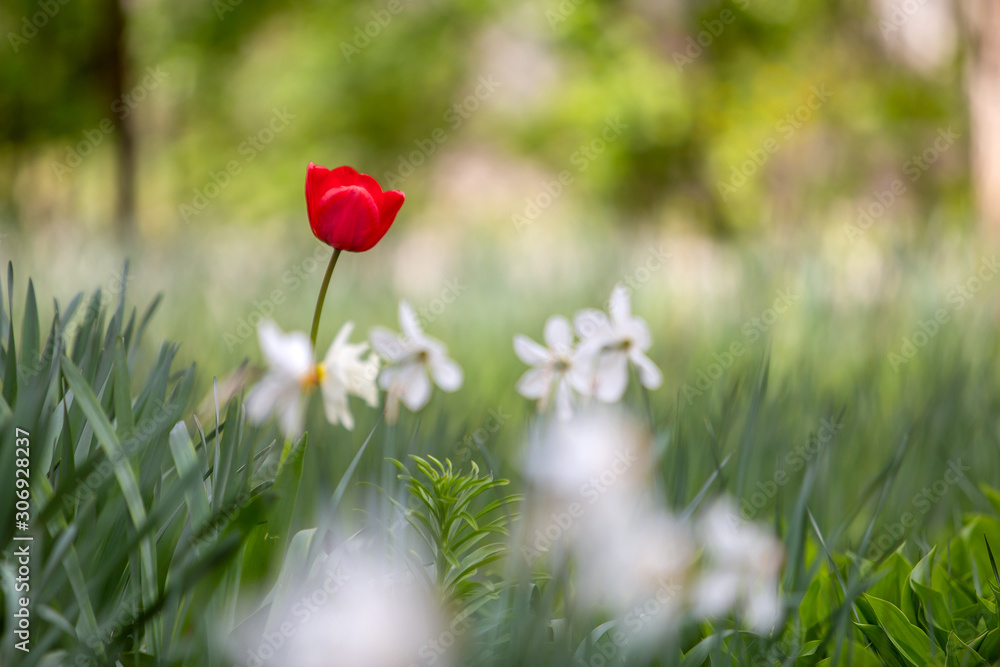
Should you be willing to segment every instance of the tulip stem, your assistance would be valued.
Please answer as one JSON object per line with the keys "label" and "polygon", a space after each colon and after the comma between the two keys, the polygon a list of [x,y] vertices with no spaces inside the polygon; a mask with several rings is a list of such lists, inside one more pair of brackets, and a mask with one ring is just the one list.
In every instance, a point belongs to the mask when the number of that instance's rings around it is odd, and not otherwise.
{"label": "tulip stem", "polygon": [[320,319],[328,288],[335,266],[342,251],[339,248],[334,250],[323,280],[315,310],[312,325],[310,338],[313,348],[315,349]]}

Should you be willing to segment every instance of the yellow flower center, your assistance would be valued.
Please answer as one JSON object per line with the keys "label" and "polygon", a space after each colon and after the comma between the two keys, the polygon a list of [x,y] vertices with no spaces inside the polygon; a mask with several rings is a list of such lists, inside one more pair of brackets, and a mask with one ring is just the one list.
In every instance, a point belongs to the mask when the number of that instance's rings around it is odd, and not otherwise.
{"label": "yellow flower center", "polygon": [[321,364],[317,364],[311,372],[302,377],[301,384],[302,390],[306,391],[320,384],[323,380],[326,374],[325,367]]}

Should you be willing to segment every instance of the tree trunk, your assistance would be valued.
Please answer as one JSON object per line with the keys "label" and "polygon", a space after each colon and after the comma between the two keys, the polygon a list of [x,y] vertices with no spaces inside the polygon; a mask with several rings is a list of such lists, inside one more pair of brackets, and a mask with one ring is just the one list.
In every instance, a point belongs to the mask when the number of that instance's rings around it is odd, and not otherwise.
{"label": "tree trunk", "polygon": [[130,114],[124,117],[118,110],[122,109],[120,102],[126,92],[129,68],[126,23],[126,16],[121,0],[108,0],[110,44],[109,73],[110,92],[112,100],[112,117],[115,124],[117,143],[116,220],[119,237],[126,238],[134,232],[135,222],[135,144]]}

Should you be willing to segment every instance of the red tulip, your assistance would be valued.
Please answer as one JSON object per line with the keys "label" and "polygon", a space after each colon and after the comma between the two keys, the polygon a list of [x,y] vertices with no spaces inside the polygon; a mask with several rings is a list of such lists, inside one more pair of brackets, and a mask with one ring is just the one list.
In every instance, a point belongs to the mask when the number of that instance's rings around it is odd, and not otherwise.
{"label": "red tulip", "polygon": [[379,242],[392,224],[405,199],[404,192],[391,190],[384,192],[376,180],[347,166],[330,170],[310,162],[307,170],[306,193],[308,215],[313,233],[320,240],[336,249],[357,252],[367,251]]}

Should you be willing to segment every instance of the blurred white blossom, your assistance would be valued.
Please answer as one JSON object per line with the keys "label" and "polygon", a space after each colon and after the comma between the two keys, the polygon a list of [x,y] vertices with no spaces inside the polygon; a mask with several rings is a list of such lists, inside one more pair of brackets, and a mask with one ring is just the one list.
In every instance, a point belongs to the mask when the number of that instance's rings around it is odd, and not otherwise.
{"label": "blurred white blossom", "polygon": [[400,400],[410,410],[416,412],[423,408],[429,400],[432,391],[431,378],[438,387],[447,392],[457,391],[463,383],[463,372],[457,363],[448,357],[446,345],[424,333],[412,308],[406,301],[399,303],[399,319],[402,335],[397,334],[383,327],[376,327],[371,330],[369,338],[376,353],[386,360],[387,364],[379,376],[379,386],[387,392],[386,416],[390,424],[398,418]]}
{"label": "blurred white blossom", "polygon": [[589,388],[586,374],[577,362],[578,353],[573,349],[573,332],[571,324],[565,317],[554,315],[549,318],[545,325],[544,334],[546,348],[526,336],[518,334],[514,338],[514,350],[521,361],[533,367],[522,375],[517,384],[517,391],[526,398],[537,399],[539,412],[545,411],[554,393],[555,397],[556,414],[565,421],[572,417],[576,393],[587,393]]}
{"label": "blurred white blossom", "polygon": [[351,344],[348,340],[354,324],[348,322],[341,328],[322,362],[316,362],[313,348],[307,336],[301,332],[284,333],[273,321],[263,321],[258,328],[258,338],[267,367],[265,374],[249,393],[246,406],[248,415],[252,421],[260,423],[272,416],[276,417],[283,433],[289,440],[302,434],[307,395],[320,386],[326,417],[333,424],[341,423],[350,430],[354,424],[347,400],[349,394],[359,395],[373,407],[378,404],[375,380],[378,370],[378,358],[371,355],[366,359],[361,358],[368,350],[367,343]]}
{"label": "blurred white blossom", "polygon": [[378,403],[378,393],[376,382],[380,361],[376,355],[369,355],[367,359],[361,359],[369,350],[368,342],[353,344],[348,340],[353,329],[353,323],[347,322],[339,331],[318,369],[318,374],[326,417],[331,424],[342,423],[347,430],[352,430],[354,425],[353,417],[349,409],[348,394],[357,395],[366,401],[370,407],[376,407]]}
{"label": "blurred white blossom", "polygon": [[645,353],[651,346],[651,336],[646,320],[631,314],[631,301],[628,290],[624,285],[617,285],[612,292],[609,304],[610,319],[605,313],[595,309],[582,310],[575,315],[574,324],[581,341],[579,349],[581,359],[585,359],[589,369],[592,393],[598,400],[608,403],[615,403],[621,399],[627,387],[630,362],[636,368],[640,383],[648,389],[657,389],[662,383],[662,375],[659,369]]}
{"label": "blurred white blossom", "polygon": [[710,507],[699,520],[698,535],[705,548],[706,567],[693,593],[696,613],[705,616],[719,616],[735,609],[746,623],[756,632],[762,634],[769,632],[781,618],[782,612],[778,588],[784,557],[783,545],[777,538],[753,524],[742,522],[734,505],[723,499]]}

